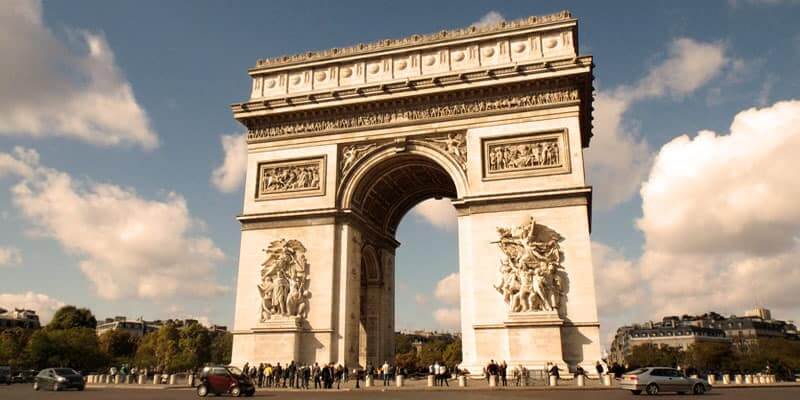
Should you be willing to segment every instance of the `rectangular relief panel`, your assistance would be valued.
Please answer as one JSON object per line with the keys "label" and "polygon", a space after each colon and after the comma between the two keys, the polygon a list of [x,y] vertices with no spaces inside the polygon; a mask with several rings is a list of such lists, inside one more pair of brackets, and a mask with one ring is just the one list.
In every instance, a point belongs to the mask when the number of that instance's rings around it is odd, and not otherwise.
{"label": "rectangular relief panel", "polygon": [[557,131],[535,132],[495,138],[482,139],[483,180],[504,179],[570,173],[571,167],[569,153],[568,135],[566,129]]}
{"label": "rectangular relief panel", "polygon": [[312,196],[321,196],[325,194],[325,178],[326,156],[319,157],[265,162],[258,163],[258,175],[256,191],[256,201]]}

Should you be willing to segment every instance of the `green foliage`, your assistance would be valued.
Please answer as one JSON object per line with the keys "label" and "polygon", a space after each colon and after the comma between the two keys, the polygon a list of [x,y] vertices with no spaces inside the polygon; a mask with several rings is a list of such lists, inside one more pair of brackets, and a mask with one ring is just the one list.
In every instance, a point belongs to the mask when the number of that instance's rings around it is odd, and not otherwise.
{"label": "green foliage", "polygon": [[97,325],[97,322],[94,316],[89,309],[83,308],[77,308],[74,306],[69,305],[60,308],[54,315],[52,319],[46,328],[49,329],[55,329],[86,328],[95,329]]}
{"label": "green foliage", "polygon": [[460,338],[448,344],[445,348],[443,352],[443,360],[446,365],[452,366],[460,364],[462,360],[462,343]]}
{"label": "green foliage", "polygon": [[216,364],[228,364],[231,362],[232,350],[232,343],[233,335],[228,332],[219,332],[212,335],[210,361]]}
{"label": "green foliage", "polygon": [[8,365],[14,367],[23,367],[28,365],[27,354],[25,348],[31,335],[31,331],[23,328],[13,328],[0,331],[0,365]]}
{"label": "green foliage", "polygon": [[633,347],[630,355],[626,357],[627,362],[630,364],[631,368],[635,368],[649,366],[677,366],[683,358],[683,352],[678,348],[663,346],[658,346],[651,343],[647,343]]}
{"label": "green foliage", "polygon": [[98,338],[100,349],[112,359],[117,360],[117,363],[129,363],[134,356],[137,350],[138,341],[128,332],[120,330],[111,330],[103,333]]}
{"label": "green foliage", "polygon": [[687,366],[691,366],[701,371],[710,371],[730,369],[735,365],[735,358],[732,346],[728,343],[721,342],[717,343],[702,342],[691,345],[684,353],[682,363]]}
{"label": "green foliage", "polygon": [[80,327],[65,329],[45,329],[36,331],[31,337],[27,345],[26,349],[31,365],[39,369],[53,366],[68,367],[84,371],[91,371],[102,367],[108,364],[108,357],[100,351],[98,339],[94,329]]}
{"label": "green foliage", "polygon": [[[437,362],[446,364],[451,367],[458,365],[461,361],[461,340],[457,338],[448,336],[440,336],[429,339],[425,339],[414,335],[395,334],[395,363],[401,367],[413,370],[416,369],[426,369],[428,366]],[[422,342],[421,348],[417,351],[413,344],[418,340]]]}
{"label": "green foliage", "polygon": [[146,333],[139,341],[132,364],[140,368],[151,368],[157,366],[156,350],[158,337],[158,333]]}

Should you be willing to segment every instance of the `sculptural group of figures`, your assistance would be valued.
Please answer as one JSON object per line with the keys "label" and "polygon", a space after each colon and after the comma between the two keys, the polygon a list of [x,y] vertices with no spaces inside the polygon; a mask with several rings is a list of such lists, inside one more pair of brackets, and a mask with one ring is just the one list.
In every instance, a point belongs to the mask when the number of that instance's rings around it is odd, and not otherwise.
{"label": "sculptural group of figures", "polygon": [[266,261],[262,264],[261,275],[261,282],[258,287],[262,299],[260,320],[264,322],[276,316],[307,318],[308,309],[308,299],[311,294],[307,289],[308,279],[308,266],[304,255],[306,250],[304,246],[298,241],[281,239],[270,243],[269,249],[264,249],[268,256]]}
{"label": "sculptural group of figures", "polygon": [[503,296],[511,312],[547,311],[558,311],[564,290],[566,276],[561,264],[562,254],[558,243],[561,239],[560,235],[541,225],[537,225],[532,217],[529,222],[514,228],[497,228],[500,238],[496,242],[503,254],[501,258],[500,274],[494,286]]}
{"label": "sculptural group of figures", "polygon": [[319,187],[320,178],[318,168],[315,166],[290,166],[266,168],[262,168],[261,183],[261,191],[266,193],[302,189],[314,189]]}
{"label": "sculptural group of figures", "polygon": [[489,152],[489,167],[491,171],[500,171],[509,169],[530,168],[534,167],[555,166],[560,164],[559,146],[556,140],[549,141],[541,141],[537,143],[514,144],[510,144],[494,146]]}

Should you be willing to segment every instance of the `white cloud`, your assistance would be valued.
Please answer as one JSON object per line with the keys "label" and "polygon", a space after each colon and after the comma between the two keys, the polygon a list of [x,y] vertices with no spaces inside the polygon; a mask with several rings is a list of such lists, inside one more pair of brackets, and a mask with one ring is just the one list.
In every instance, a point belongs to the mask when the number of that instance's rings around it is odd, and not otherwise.
{"label": "white cloud", "polygon": [[623,310],[639,305],[643,294],[641,286],[641,275],[636,264],[626,258],[616,250],[602,243],[592,241],[592,255],[595,274],[598,308],[601,314],[610,315],[618,313]]}
{"label": "white cloud", "polygon": [[22,257],[21,252],[18,248],[5,246],[0,246],[0,267],[7,266],[18,265],[22,263]]}
{"label": "white cloud", "polygon": [[460,328],[460,310],[457,308],[439,308],[434,311],[434,318],[437,323],[443,328],[456,330]]}
{"label": "white cloud", "polygon": [[460,304],[460,290],[459,273],[451,273],[439,281],[438,281],[433,295],[440,301],[447,304]]}
{"label": "white cloud", "polygon": [[236,191],[241,185],[246,174],[247,148],[246,138],[243,134],[221,135],[221,141],[225,155],[223,163],[212,171],[211,182],[220,191],[228,193]]}
{"label": "white cloud", "polygon": [[435,227],[447,231],[454,231],[457,226],[457,214],[449,199],[444,198],[440,199],[428,199],[418,204],[412,211],[412,213],[428,222]]}
{"label": "white cloud", "polygon": [[32,149],[28,149],[17,146],[13,150],[13,154],[0,153],[0,178],[8,175],[15,177],[30,177],[35,172],[31,166],[39,163],[39,153]]}
{"label": "white cloud", "polygon": [[37,312],[43,325],[49,322],[55,312],[61,307],[66,304],[49,296],[28,291],[24,293],[0,293],[0,307],[4,308],[10,311],[16,308],[29,309]]}
{"label": "white cloud", "polygon": [[70,175],[32,163],[28,166],[35,171],[34,175],[19,182],[12,190],[12,200],[24,216],[45,235],[58,241],[65,250],[81,258],[80,269],[93,284],[98,295],[106,299],[137,298],[166,298],[180,296],[213,296],[224,292],[226,288],[216,283],[216,267],[225,257],[209,237],[201,235],[202,222],[191,216],[184,197],[172,192],[158,200],[149,200],[141,197],[132,189],[111,184],[75,181]]}
{"label": "white cloud", "polygon": [[28,136],[32,137],[61,136],[79,139],[97,145],[107,146],[120,145],[137,145],[145,149],[152,149],[158,146],[158,137],[151,127],[145,112],[136,101],[130,84],[122,74],[115,62],[113,52],[102,35],[84,31],[69,31],[70,35],[83,50],[78,52],[58,40],[43,23],[41,2],[36,1],[4,2],[0,10],[0,51],[5,61],[0,68],[0,135]]}
{"label": "white cloud", "polygon": [[421,306],[427,304],[428,300],[428,296],[425,295],[420,293],[416,293],[414,297],[415,303],[419,306]]}
{"label": "white cloud", "polygon": [[800,182],[795,175],[800,166],[800,160],[793,151],[800,146],[800,101],[784,101],[766,108],[745,110],[736,115],[728,134],[721,135],[708,131],[701,131],[694,137],[680,136],[663,146],[659,152],[647,181],[641,189],[643,216],[636,222],[646,237],[645,251],[639,263],[642,275],[650,285],[657,312],[661,314],[675,312],[699,312],[713,309],[735,313],[758,304],[768,305],[778,310],[797,313],[800,309],[793,296],[800,284],[800,271],[796,267],[800,251],[800,196]]}
{"label": "white cloud", "polygon": [[595,204],[601,208],[607,209],[625,201],[635,194],[646,175],[652,161],[652,154],[647,142],[624,116],[635,102],[669,95],[677,99],[697,90],[719,75],[731,62],[723,44],[700,42],[687,38],[680,38],[673,41],[668,48],[667,58],[651,68],[645,76],[632,85],[623,85],[607,90],[598,91],[595,103],[594,137],[586,156],[588,180],[595,186]]}
{"label": "white cloud", "polygon": [[492,10],[485,14],[477,21],[471,24],[478,27],[486,27],[500,23],[506,20],[500,12]]}

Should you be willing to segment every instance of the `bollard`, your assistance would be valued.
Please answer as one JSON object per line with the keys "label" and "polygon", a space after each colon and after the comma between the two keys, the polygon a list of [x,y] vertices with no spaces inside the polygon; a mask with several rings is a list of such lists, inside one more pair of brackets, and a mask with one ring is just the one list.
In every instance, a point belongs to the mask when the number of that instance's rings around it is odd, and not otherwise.
{"label": "bollard", "polygon": [[434,385],[434,376],[429,374],[427,377],[427,386],[429,387],[433,387]]}
{"label": "bollard", "polygon": [[611,376],[610,374],[606,374],[602,376],[602,381],[604,386],[611,386],[612,384]]}
{"label": "bollard", "polygon": [[110,376],[106,374],[103,374],[101,377],[100,383],[102,384],[106,384],[110,383]]}
{"label": "bollard", "polygon": [[753,376],[749,374],[746,374],[744,378],[745,378],[745,384],[753,384]]}
{"label": "bollard", "polygon": [[737,374],[734,376],[734,380],[735,384],[742,384],[743,382],[743,377],[741,374]]}
{"label": "bollard", "polygon": [[490,375],[489,384],[490,387],[496,387],[497,385],[497,375]]}
{"label": "bollard", "polygon": [[576,380],[576,382],[577,386],[581,387],[585,386],[585,376],[583,375],[577,375]]}
{"label": "bollard", "polygon": [[140,386],[141,385],[145,383],[145,375],[141,374],[139,376],[138,374],[137,382]]}
{"label": "bollard", "polygon": [[554,387],[558,385],[558,380],[556,376],[552,375],[550,376],[549,377],[549,386],[553,386]]}
{"label": "bollard", "polygon": [[170,376],[169,374],[169,385],[174,385],[176,382],[176,376],[175,374],[171,374]]}
{"label": "bollard", "polygon": [[120,384],[120,375],[115,375],[113,381],[114,384]]}
{"label": "bollard", "polygon": [[463,375],[462,375],[458,377],[458,383],[459,387],[466,387],[467,385],[467,377]]}
{"label": "bollard", "polygon": [[722,382],[724,385],[728,385],[731,383],[730,376],[729,374],[723,374],[722,377]]}
{"label": "bollard", "polygon": [[187,385],[191,387],[192,387],[196,386],[194,384],[195,378],[194,374],[189,374],[187,377]]}
{"label": "bollard", "polygon": [[708,375],[707,378],[709,385],[715,385],[716,381],[716,379],[715,375]]}
{"label": "bollard", "polygon": [[397,375],[395,379],[395,383],[396,387],[401,387],[405,386],[405,380],[404,375]]}
{"label": "bollard", "polygon": [[160,383],[159,380],[160,375],[158,374],[154,374],[153,379],[153,384],[156,385]]}
{"label": "bollard", "polygon": [[368,375],[365,380],[365,387],[370,387],[374,386],[374,376],[370,375]]}

